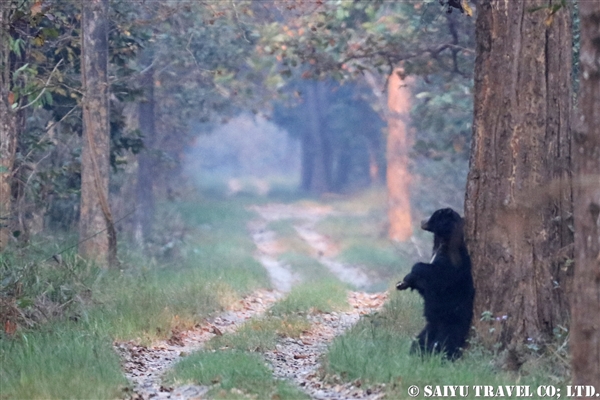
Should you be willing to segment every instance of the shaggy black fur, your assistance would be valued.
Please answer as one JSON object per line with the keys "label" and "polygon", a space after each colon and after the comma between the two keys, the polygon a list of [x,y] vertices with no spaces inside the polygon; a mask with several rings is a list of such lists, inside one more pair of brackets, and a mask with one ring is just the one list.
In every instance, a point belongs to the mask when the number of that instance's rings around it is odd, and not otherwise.
{"label": "shaggy black fur", "polygon": [[[424,314],[427,324],[418,337],[418,347],[422,353],[428,353],[444,351],[449,359],[454,360],[460,356],[468,335],[473,315],[474,288],[471,270],[471,261],[464,242],[463,229],[463,219],[451,208],[437,210],[428,220],[422,222],[422,229],[432,232],[434,236],[433,257],[430,263],[416,263],[410,273],[397,286],[397,290],[416,289],[424,299]],[[411,351],[417,350],[416,342]]]}

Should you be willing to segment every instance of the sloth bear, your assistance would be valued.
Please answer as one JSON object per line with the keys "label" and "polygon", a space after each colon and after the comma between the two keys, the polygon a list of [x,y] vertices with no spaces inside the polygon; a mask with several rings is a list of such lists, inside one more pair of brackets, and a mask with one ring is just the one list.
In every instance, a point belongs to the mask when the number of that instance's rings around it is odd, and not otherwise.
{"label": "sloth bear", "polygon": [[[422,222],[421,228],[434,234],[433,256],[430,263],[416,263],[410,273],[396,286],[398,290],[416,289],[424,300],[424,315],[426,319],[426,326],[418,336],[418,346],[422,354],[443,351],[451,361],[459,357],[468,335],[473,315],[473,304],[475,291],[471,271],[471,261],[464,241],[463,230],[463,219],[451,208],[436,210],[429,219]],[[410,352],[416,351],[417,343],[414,342]]]}

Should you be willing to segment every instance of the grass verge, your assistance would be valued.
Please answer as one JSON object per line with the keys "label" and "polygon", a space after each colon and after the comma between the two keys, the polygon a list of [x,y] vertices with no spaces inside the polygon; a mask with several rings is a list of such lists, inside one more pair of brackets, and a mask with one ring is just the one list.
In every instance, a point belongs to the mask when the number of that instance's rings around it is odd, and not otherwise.
{"label": "grass verge", "polygon": [[328,312],[347,308],[347,288],[335,280],[324,280],[307,283],[294,287],[287,297],[274,305],[267,315],[259,319],[250,320],[234,333],[215,337],[207,345],[208,350],[195,353],[180,361],[168,376],[169,382],[190,382],[206,385],[215,385],[211,390],[212,396],[219,398],[236,398],[246,396],[256,396],[260,398],[301,399],[308,397],[291,385],[272,378],[272,372],[265,365],[260,353],[275,348],[279,336],[297,338],[304,332],[310,329],[311,325],[305,314],[315,311]]}
{"label": "grass verge", "polygon": [[275,315],[306,314],[314,311],[323,312],[330,312],[344,309],[348,307],[347,298],[347,287],[338,281],[333,279],[323,279],[319,281],[305,283],[295,286],[289,294],[282,300],[277,303],[271,308],[270,312]]}
{"label": "grass verge", "polygon": [[245,210],[242,201],[212,201],[204,199],[196,202],[162,205],[163,219],[155,223],[165,230],[152,241],[154,257],[142,257],[127,249],[119,249],[123,262],[121,270],[103,270],[81,260],[72,252],[66,252],[60,264],[44,255],[57,253],[56,245],[47,244],[0,256],[2,320],[14,322],[15,331],[0,332],[0,385],[3,398],[116,398],[125,384],[118,358],[112,349],[112,340],[134,340],[147,343],[155,339],[169,337],[173,328],[184,328],[192,325],[211,313],[220,310],[242,295],[260,287],[269,287],[267,272],[251,256],[254,245],[245,230],[246,224],[253,215]]}
{"label": "grass verge", "polygon": [[328,281],[335,281],[336,279],[335,275],[329,271],[329,270],[313,257],[305,253],[290,251],[280,255],[279,260],[285,265],[289,265],[295,273],[299,274],[302,278],[302,281],[308,283],[313,283],[318,282],[324,279]]}
{"label": "grass verge", "polygon": [[122,396],[121,389],[128,384],[121,372],[118,356],[113,350],[111,338],[104,334],[88,329],[83,330],[72,324],[54,324],[36,332],[22,332],[15,338],[0,340],[0,398],[29,399],[65,399],[118,398]]}
{"label": "grass verge", "polygon": [[252,320],[246,323],[238,330],[234,333],[215,337],[209,342],[207,347],[214,350],[222,350],[229,349],[252,352],[263,352],[275,348],[277,337],[281,336],[297,338],[301,335],[303,331],[310,329],[310,324],[307,319],[299,316],[289,315],[284,316],[268,316],[258,319]]}
{"label": "grass verge", "polygon": [[[387,398],[397,399],[408,398],[408,387],[415,385],[421,389],[426,385],[474,385],[529,385],[532,389],[540,385],[557,384],[555,380],[550,381],[549,376],[555,376],[549,371],[548,366],[538,365],[534,368],[521,369],[529,372],[517,375],[513,373],[504,371],[494,362],[494,355],[474,345],[466,351],[462,358],[454,362],[449,362],[438,355],[425,357],[410,354],[412,339],[425,325],[421,317],[422,307],[419,296],[414,293],[394,293],[381,312],[364,318],[356,325],[344,334],[333,341],[325,357],[324,366],[326,374],[338,376],[345,381],[351,382],[359,379],[365,386],[385,384]],[[475,398],[475,390],[470,390],[467,398]]]}
{"label": "grass verge", "polygon": [[215,398],[236,399],[246,399],[250,396],[261,399],[309,399],[306,395],[289,383],[273,378],[271,370],[266,366],[264,361],[259,354],[230,350],[225,351],[213,352],[206,351],[195,353],[187,357],[176,365],[166,378],[167,382],[174,384],[192,383],[202,385],[212,385],[210,396]]}

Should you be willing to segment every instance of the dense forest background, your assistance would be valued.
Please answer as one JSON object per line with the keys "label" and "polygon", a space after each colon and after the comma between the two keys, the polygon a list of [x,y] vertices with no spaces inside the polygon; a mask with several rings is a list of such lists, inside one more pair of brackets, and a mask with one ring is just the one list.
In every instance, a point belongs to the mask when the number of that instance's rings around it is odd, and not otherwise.
{"label": "dense forest background", "polygon": [[[527,2],[475,1],[309,1],[1,0],[0,5],[0,315],[0,385],[7,388],[7,397],[122,397],[124,384],[117,357],[96,355],[116,340],[151,342],[190,328],[234,299],[274,284],[253,257],[257,248],[250,211],[266,204],[304,204],[309,201],[334,209],[327,218],[299,214],[336,242],[341,262],[369,269],[371,293],[386,290],[417,258],[429,258],[427,239],[417,223],[438,208],[451,207],[465,215],[465,235],[473,263],[476,292],[474,327],[465,371],[492,364],[490,375],[505,370],[508,382],[530,373],[542,361],[557,384],[594,385],[599,393],[600,237],[599,7],[595,2],[532,0]],[[351,369],[370,357],[357,343],[353,367],[328,358],[327,373],[376,385],[387,383],[390,398],[406,391],[402,367],[376,375]],[[96,391],[61,392],[60,376],[78,376],[75,371],[57,368],[63,347],[70,347],[68,355],[90,367],[89,376],[103,376]],[[286,239],[288,250],[278,257],[302,271],[312,271],[295,234],[303,237],[292,216],[290,223],[272,220],[267,227]],[[398,313],[406,294],[397,294],[388,304],[382,321],[368,323],[389,333],[404,331],[403,353],[412,334]],[[332,255],[324,249],[316,255],[324,266]],[[373,333],[374,344],[393,347],[395,338],[384,343]],[[367,341],[358,327],[352,340]],[[285,393],[269,386],[263,394]],[[233,397],[215,390],[213,397]],[[450,369],[439,359],[439,371]],[[320,287],[305,276],[307,286]],[[61,350],[44,354],[46,346]],[[284,312],[276,320],[292,318]],[[325,285],[320,292],[335,293]]]}

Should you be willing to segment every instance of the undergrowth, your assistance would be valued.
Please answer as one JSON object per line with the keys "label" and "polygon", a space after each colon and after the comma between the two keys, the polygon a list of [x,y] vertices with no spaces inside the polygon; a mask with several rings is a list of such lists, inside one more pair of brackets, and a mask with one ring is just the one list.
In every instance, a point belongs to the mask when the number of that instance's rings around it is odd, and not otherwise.
{"label": "undergrowth", "polygon": [[262,267],[251,257],[253,245],[245,230],[246,222],[254,216],[244,209],[244,202],[231,200],[218,202],[205,200],[161,205],[162,219],[156,220],[163,230],[148,246],[152,256],[142,256],[133,246],[120,248],[121,269],[104,270],[84,261],[75,254],[75,248],[64,252],[58,257],[51,257],[61,249],[48,238],[33,242],[25,249],[15,249],[0,254],[0,283],[1,315],[5,330],[0,334],[0,384],[3,398],[116,398],[125,385],[118,358],[112,348],[112,340],[133,340],[146,344],[156,339],[168,337],[173,329],[190,327],[211,313],[221,310],[244,294],[260,287],[268,287],[268,276]]}
{"label": "undergrowth", "polygon": [[[363,318],[355,326],[333,341],[324,359],[324,373],[330,376],[339,376],[343,381],[353,382],[359,379],[364,386],[384,384],[387,398],[408,398],[408,387],[415,385],[422,389],[426,385],[494,385],[530,385],[532,389],[541,385],[568,383],[552,373],[551,362],[537,362],[534,368],[522,368],[518,374],[503,370],[497,362],[497,356],[477,345],[473,345],[467,349],[459,360],[451,362],[438,355],[422,357],[416,354],[410,354],[412,339],[424,326],[421,301],[416,293],[399,292],[392,294],[391,298],[380,312]],[[472,389],[467,398],[475,398],[475,393]]]}

